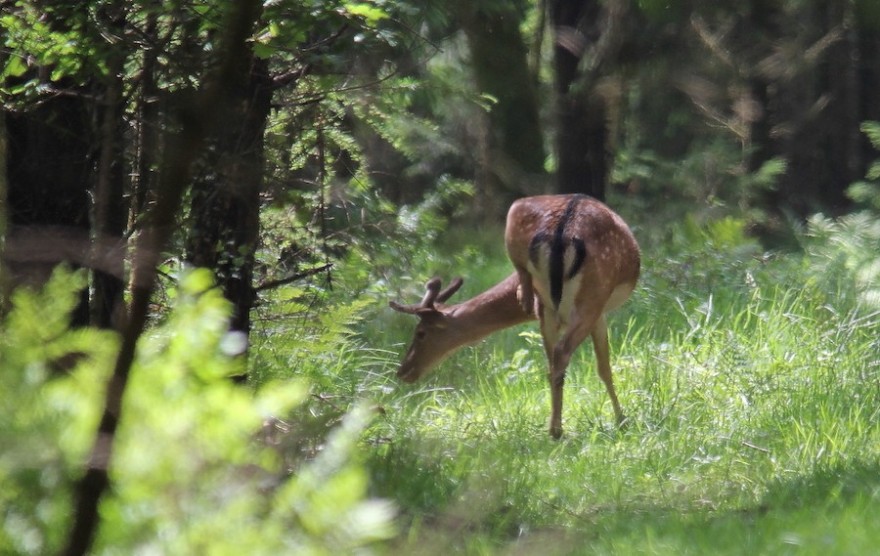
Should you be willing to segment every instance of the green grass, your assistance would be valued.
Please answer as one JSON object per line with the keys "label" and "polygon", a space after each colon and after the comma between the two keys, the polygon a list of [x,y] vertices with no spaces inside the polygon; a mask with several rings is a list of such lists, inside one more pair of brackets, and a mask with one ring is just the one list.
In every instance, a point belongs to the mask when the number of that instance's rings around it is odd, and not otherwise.
{"label": "green grass", "polygon": [[[753,244],[722,249],[709,245],[687,255],[647,249],[642,284],[628,305],[612,317],[612,360],[618,393],[629,419],[628,428],[617,429],[605,389],[596,375],[591,346],[584,345],[572,360],[565,389],[563,440],[554,442],[548,436],[549,399],[544,358],[534,323],[506,331],[452,357],[416,386],[398,383],[393,374],[413,324],[410,317],[382,309],[384,298],[354,330],[331,370],[316,370],[324,394],[367,398],[379,408],[377,419],[364,437],[362,456],[371,476],[371,494],[392,500],[398,507],[399,536],[383,548],[389,553],[450,554],[866,554],[880,542],[880,314],[838,295],[846,281],[832,283],[811,273],[802,255],[780,255],[768,261],[756,256]],[[461,298],[474,294],[508,272],[505,259],[476,250],[482,272],[467,284]],[[398,285],[417,298],[419,283]],[[475,261],[458,260],[464,269]]]}

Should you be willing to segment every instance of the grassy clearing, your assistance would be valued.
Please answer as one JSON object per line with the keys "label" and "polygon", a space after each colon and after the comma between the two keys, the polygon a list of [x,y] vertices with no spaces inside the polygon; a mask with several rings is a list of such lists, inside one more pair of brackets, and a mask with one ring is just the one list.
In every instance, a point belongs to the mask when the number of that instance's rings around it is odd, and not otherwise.
{"label": "grassy clearing", "polygon": [[615,430],[605,392],[593,374],[591,357],[582,354],[566,387],[566,438],[557,444],[546,437],[547,396],[538,346],[508,354],[493,348],[464,355],[421,390],[389,398],[386,419],[374,428],[375,438],[389,439],[370,450],[378,493],[399,501],[411,520],[411,542],[423,547],[427,536],[440,553],[450,549],[491,552],[550,537],[563,542],[541,551],[619,553],[778,553],[787,549],[810,552],[861,553],[876,545],[880,529],[874,517],[880,498],[876,317],[872,334],[852,316],[819,322],[798,313],[803,299],[795,298],[764,308],[764,300],[754,300],[733,317],[743,328],[730,332],[722,316],[701,322],[702,331],[676,334],[665,344],[640,343],[636,334],[618,344],[618,385],[632,424],[624,431]]}
{"label": "grassy clearing", "polygon": [[[630,423],[624,431],[616,429],[607,395],[594,370],[592,350],[586,345],[574,357],[565,391],[564,438],[557,443],[548,437],[549,398],[544,359],[535,325],[508,330],[453,357],[417,387],[399,384],[392,375],[412,324],[407,318],[382,310],[358,326],[346,349],[316,374],[326,396],[367,397],[382,410],[365,437],[363,457],[371,475],[371,491],[398,504],[400,536],[387,547],[389,552],[504,554],[628,554],[868,554],[880,540],[880,372],[880,314],[838,295],[847,278],[811,275],[801,255],[779,256],[767,262],[749,245],[707,246],[686,256],[648,251],[642,285],[629,304],[612,318],[612,355],[618,392]],[[481,255],[482,271],[461,296],[471,295],[507,273],[506,261]]]}

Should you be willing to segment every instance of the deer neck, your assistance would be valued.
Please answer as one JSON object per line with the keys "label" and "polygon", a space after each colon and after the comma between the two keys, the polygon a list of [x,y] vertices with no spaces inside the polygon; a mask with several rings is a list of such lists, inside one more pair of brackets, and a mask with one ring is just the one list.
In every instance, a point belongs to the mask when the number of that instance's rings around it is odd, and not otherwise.
{"label": "deer neck", "polygon": [[519,285],[519,280],[517,274],[513,273],[503,281],[471,299],[450,307],[447,315],[457,321],[460,330],[464,332],[463,336],[467,338],[467,343],[471,343],[483,338],[496,331],[535,319],[535,314],[528,314],[523,311],[517,298],[517,289]]}

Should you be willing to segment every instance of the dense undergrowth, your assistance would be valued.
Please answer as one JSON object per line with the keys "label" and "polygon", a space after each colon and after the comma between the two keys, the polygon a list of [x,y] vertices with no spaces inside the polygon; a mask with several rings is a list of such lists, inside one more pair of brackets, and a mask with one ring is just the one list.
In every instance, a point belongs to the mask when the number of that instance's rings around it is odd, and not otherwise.
{"label": "dense undergrowth", "polygon": [[[225,377],[239,372],[238,340],[223,333],[227,308],[204,274],[193,273],[174,290],[175,310],[143,341],[129,392],[110,495],[105,501],[96,553],[347,553],[369,547],[380,553],[460,553],[849,554],[870,552],[880,539],[875,517],[880,504],[880,315],[872,274],[878,249],[874,226],[818,218],[801,234],[798,252],[767,252],[745,235],[743,222],[731,218],[699,223],[692,219],[662,231],[635,228],[643,244],[643,277],[631,300],[611,318],[612,365],[629,426],[618,430],[587,345],[576,352],[566,386],[563,440],[553,442],[545,431],[550,408],[543,353],[535,324],[509,329],[455,355],[418,385],[403,385],[393,375],[414,323],[387,308],[388,299],[418,300],[426,277],[464,275],[463,300],[505,277],[510,268],[498,243],[499,229],[441,231],[390,256],[360,248],[337,270],[335,288],[293,285],[269,291],[257,312],[250,362],[252,388],[235,387]],[[70,518],[71,491],[90,443],[116,339],[112,334],[67,330],[63,315],[79,278],[64,272],[41,294],[20,292],[3,324],[0,429],[0,553],[57,552]]]}

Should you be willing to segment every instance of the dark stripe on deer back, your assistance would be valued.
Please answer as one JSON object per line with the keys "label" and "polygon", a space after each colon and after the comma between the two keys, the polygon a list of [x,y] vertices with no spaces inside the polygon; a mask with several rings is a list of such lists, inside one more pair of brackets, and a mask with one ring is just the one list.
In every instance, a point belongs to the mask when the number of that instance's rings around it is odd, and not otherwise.
{"label": "dark stripe on deer back", "polygon": [[[587,197],[583,195],[574,195],[567,205],[562,217],[557,224],[552,236],[544,232],[537,233],[532,239],[529,249],[529,256],[533,263],[538,266],[540,249],[546,244],[549,248],[548,266],[550,295],[554,307],[558,309],[560,304],[565,280],[570,280],[575,276],[582,266],[586,258],[586,251],[584,243],[580,238],[572,237],[566,237],[566,230],[576,211],[578,204]],[[569,245],[573,248],[574,254],[570,268],[565,273],[565,256]]]}

